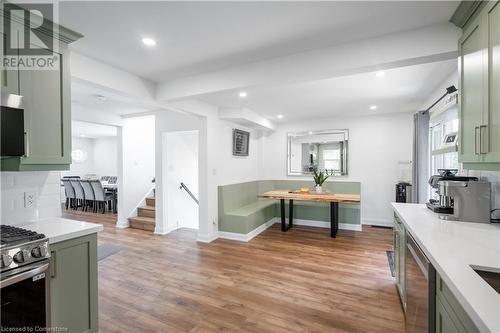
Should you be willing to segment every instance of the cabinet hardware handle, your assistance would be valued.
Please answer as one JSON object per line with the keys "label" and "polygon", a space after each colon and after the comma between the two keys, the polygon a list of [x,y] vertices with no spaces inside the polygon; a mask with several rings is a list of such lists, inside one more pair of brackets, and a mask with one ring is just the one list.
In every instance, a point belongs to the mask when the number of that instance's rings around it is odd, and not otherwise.
{"label": "cabinet hardware handle", "polygon": [[477,136],[478,138],[478,131],[480,127],[478,126],[476,126],[474,130],[475,143],[474,144],[474,151],[475,155],[479,155],[477,147],[478,143]]}
{"label": "cabinet hardware handle", "polygon": [[29,157],[30,155],[30,148],[29,137],[29,133],[27,130],[25,133],[24,131],[25,139],[25,153],[24,157]]}
{"label": "cabinet hardware handle", "polygon": [[[483,129],[487,129],[487,125],[480,125],[479,128],[480,147],[480,154],[486,154],[488,153],[488,149],[486,146],[486,148],[483,152],[483,145],[484,147],[483,140],[484,136],[483,133]],[[484,141],[487,143],[486,137]]]}
{"label": "cabinet hardware handle", "polygon": [[50,276],[51,278],[55,278],[56,276],[56,253],[55,251],[51,251],[50,269]]}

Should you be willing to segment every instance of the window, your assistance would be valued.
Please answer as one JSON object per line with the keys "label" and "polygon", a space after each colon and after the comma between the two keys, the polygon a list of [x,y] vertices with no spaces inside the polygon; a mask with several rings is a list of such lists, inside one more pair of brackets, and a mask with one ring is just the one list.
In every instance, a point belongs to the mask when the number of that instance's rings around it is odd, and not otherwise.
{"label": "window", "polygon": [[340,172],[341,170],[341,156],[340,149],[324,149],[323,152],[324,169],[328,172]]}
{"label": "window", "polygon": [[74,149],[71,154],[73,162],[82,163],[86,160],[88,155],[87,152],[81,149]]}

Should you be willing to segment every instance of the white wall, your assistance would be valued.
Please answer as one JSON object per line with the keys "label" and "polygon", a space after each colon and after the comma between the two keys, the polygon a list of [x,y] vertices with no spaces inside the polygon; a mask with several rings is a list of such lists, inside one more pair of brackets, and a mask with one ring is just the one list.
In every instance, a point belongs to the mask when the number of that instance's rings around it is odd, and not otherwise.
{"label": "white wall", "polygon": [[176,208],[167,210],[167,224],[173,228],[187,228],[198,229],[199,222],[198,205],[189,195],[185,190],[180,189],[180,183],[183,182],[197,199],[199,197],[198,182],[198,143],[199,137],[197,131],[167,132],[163,137],[163,151],[168,157],[168,162],[163,166],[164,172],[167,176],[167,206]]}
{"label": "white wall", "polygon": [[349,129],[348,176],[332,178],[335,181],[361,181],[361,218],[363,224],[373,224],[392,225],[392,211],[389,203],[395,200],[395,185],[398,181],[399,173],[398,162],[408,162],[411,158],[411,144],[412,140],[411,131],[412,118],[410,114],[393,114],[365,117],[338,117],[326,119],[317,119],[282,125],[276,132],[263,138],[263,179],[311,179],[311,177],[303,177],[287,176],[287,132],[336,129]]}
{"label": "white wall", "polygon": [[100,176],[117,176],[117,137],[101,137],[93,140],[94,146],[93,145],[94,173]]}
{"label": "white wall", "polygon": [[[208,241],[214,238],[217,233],[218,213],[217,202],[217,186],[227,184],[256,180],[260,178],[262,167],[262,138],[259,132],[219,119],[217,107],[199,101],[192,100],[175,103],[171,108],[180,112],[166,111],[160,111],[156,113],[157,125],[157,145],[161,143],[161,135],[166,132],[177,131],[199,130],[199,194],[200,204],[199,208],[200,220],[198,239],[202,241]],[[250,131],[250,145],[248,157],[236,157],[232,155],[232,128],[239,128]],[[157,208],[157,227],[159,216],[163,216],[163,209],[168,209],[166,200],[161,190],[157,187],[157,202],[163,202],[162,206]],[[157,180],[160,184],[162,175],[160,171],[162,163],[169,163],[160,158],[161,149],[157,148]],[[165,225],[165,229],[157,230],[158,234],[168,232]]]}
{"label": "white wall", "polygon": [[128,216],[133,213],[135,209],[152,187],[151,181],[155,176],[155,116],[144,116],[142,117],[127,118],[125,125],[121,128],[122,137],[122,141],[118,150],[122,152],[123,183],[118,183],[119,188],[118,219],[117,226],[122,227],[128,226]]}
{"label": "white wall", "polygon": [[[40,218],[57,217],[61,216],[60,193],[60,172],[56,171],[45,171],[41,172],[0,172],[1,192],[1,217],[0,224],[19,224]],[[31,192],[35,193],[35,204],[30,208],[24,208],[24,192]]]}

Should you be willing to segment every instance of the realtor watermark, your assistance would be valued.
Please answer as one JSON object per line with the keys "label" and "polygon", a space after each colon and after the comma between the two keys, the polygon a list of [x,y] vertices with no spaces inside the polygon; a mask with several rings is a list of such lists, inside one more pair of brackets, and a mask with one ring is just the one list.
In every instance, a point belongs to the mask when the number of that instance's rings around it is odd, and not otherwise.
{"label": "realtor watermark", "polygon": [[58,26],[54,24],[54,3],[29,3],[25,2],[15,3],[7,3],[2,1],[1,8],[4,14],[3,21],[3,33],[2,37],[5,39],[3,45],[1,67],[8,70],[58,70],[60,67],[60,56],[58,52]]}

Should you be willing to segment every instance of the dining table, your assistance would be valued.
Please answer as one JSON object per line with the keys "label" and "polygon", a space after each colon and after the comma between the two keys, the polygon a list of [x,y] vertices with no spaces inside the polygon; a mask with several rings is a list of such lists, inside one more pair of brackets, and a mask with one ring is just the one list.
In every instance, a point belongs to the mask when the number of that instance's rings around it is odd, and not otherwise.
{"label": "dining table", "polygon": [[[281,229],[283,233],[293,227],[293,207],[294,201],[299,201],[320,202],[329,203],[330,209],[331,237],[335,238],[338,231],[338,223],[339,203],[360,203],[360,193],[339,193],[326,191],[321,193],[300,191],[301,190],[272,190],[259,194],[258,197],[272,199],[280,200],[281,224]],[[286,225],[285,206],[285,200],[289,200],[289,216],[288,225]]]}

